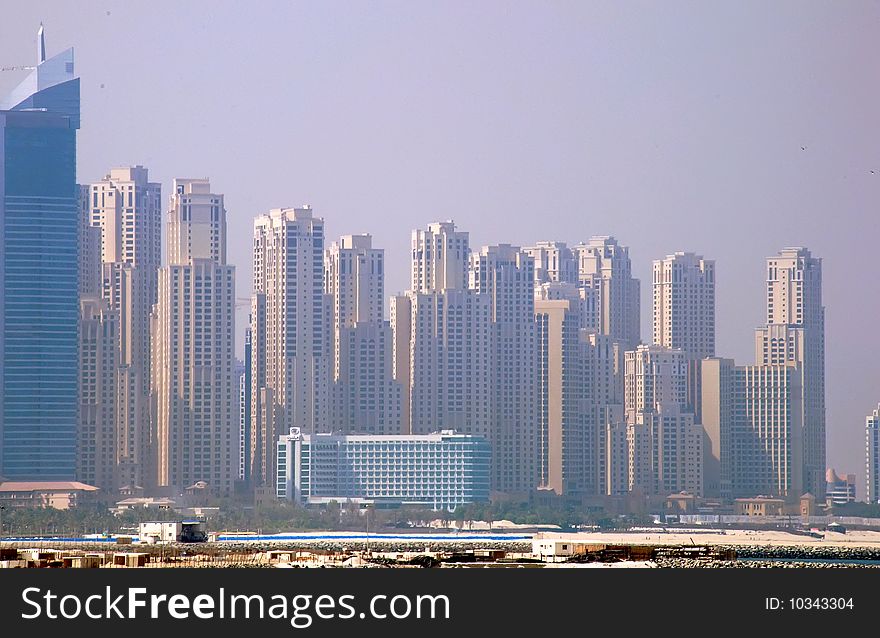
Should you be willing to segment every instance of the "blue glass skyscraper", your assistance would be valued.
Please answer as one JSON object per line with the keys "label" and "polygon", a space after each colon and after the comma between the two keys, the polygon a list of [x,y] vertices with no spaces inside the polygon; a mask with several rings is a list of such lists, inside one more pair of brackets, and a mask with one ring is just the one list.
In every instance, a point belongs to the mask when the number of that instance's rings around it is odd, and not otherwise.
{"label": "blue glass skyscraper", "polygon": [[71,480],[75,478],[78,363],[78,192],[76,182],[76,131],[79,127],[80,86],[74,74],[73,48],[46,60],[41,26],[38,47],[38,64],[31,73],[0,105],[0,285],[0,475],[10,480]]}

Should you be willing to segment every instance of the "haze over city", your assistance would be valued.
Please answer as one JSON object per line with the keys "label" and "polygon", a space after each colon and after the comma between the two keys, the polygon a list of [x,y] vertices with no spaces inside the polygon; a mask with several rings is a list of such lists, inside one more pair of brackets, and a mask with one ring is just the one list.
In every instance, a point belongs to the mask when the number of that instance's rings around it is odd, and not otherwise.
{"label": "haze over city", "polygon": [[[765,258],[786,246],[806,246],[823,261],[826,349],[828,465],[843,472],[864,473],[864,418],[880,401],[877,367],[880,263],[876,258],[880,173],[878,4],[861,3],[673,4],[490,3],[423,6],[406,3],[258,3],[244,20],[238,3],[31,3],[5,15],[0,30],[0,66],[33,65],[38,24],[44,22],[50,54],[73,45],[82,86],[82,125],[78,139],[78,181],[97,182],[113,167],[142,164],[163,187],[163,208],[175,177],[209,177],[214,191],[224,193],[229,223],[228,262],[236,266],[238,296],[250,295],[253,218],[273,208],[310,204],[325,221],[328,243],[342,234],[369,232],[386,253],[388,295],[408,288],[410,232],[436,220],[454,219],[459,229],[470,233],[471,248],[504,242],[529,246],[540,240],[583,241],[593,235],[611,234],[630,249],[634,276],[641,280],[642,340],[651,341],[651,262],[675,251],[693,251],[717,262],[717,353],[745,365],[754,361],[754,328],[764,321]],[[0,94],[5,94],[25,73],[0,73]],[[237,353],[240,358],[247,309],[239,309]]]}

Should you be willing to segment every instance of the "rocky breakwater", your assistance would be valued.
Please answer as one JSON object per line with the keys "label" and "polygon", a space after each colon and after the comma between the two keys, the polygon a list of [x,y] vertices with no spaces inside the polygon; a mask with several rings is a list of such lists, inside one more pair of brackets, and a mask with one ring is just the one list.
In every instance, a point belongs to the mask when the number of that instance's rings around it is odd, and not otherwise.
{"label": "rocky breakwater", "polygon": [[[747,545],[736,547],[736,560],[716,560],[705,557],[694,558],[667,556],[658,557],[657,562],[658,567],[667,568],[872,568],[880,568],[880,549],[870,547]],[[877,561],[875,562],[851,562],[853,561]]]}
{"label": "rocky breakwater", "polygon": [[759,559],[771,559],[776,558],[793,559],[832,560],[863,560],[880,561],[880,548],[872,547],[844,546],[797,546],[744,545],[736,548],[738,558]]}

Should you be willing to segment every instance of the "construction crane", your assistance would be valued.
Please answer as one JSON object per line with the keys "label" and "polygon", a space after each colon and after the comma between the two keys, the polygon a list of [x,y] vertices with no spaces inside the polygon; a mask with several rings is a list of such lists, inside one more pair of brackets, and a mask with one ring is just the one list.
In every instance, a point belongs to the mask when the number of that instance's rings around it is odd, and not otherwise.
{"label": "construction crane", "polygon": [[33,70],[37,67],[33,66],[8,66],[6,67],[0,67],[0,71],[14,71]]}
{"label": "construction crane", "polygon": [[237,308],[245,306],[250,306],[251,302],[251,298],[247,297],[236,297],[235,307]]}

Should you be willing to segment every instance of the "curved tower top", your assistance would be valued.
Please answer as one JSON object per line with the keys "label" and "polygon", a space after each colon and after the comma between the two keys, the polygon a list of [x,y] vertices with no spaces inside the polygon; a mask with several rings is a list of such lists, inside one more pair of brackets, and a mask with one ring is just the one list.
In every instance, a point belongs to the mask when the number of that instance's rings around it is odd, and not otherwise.
{"label": "curved tower top", "polygon": [[70,117],[72,127],[78,129],[80,125],[80,100],[79,81],[74,72],[74,48],[69,48],[50,58],[45,60],[45,42],[42,24],[38,32],[38,64],[29,74],[10,94],[0,101],[0,110],[14,111],[37,110]]}

